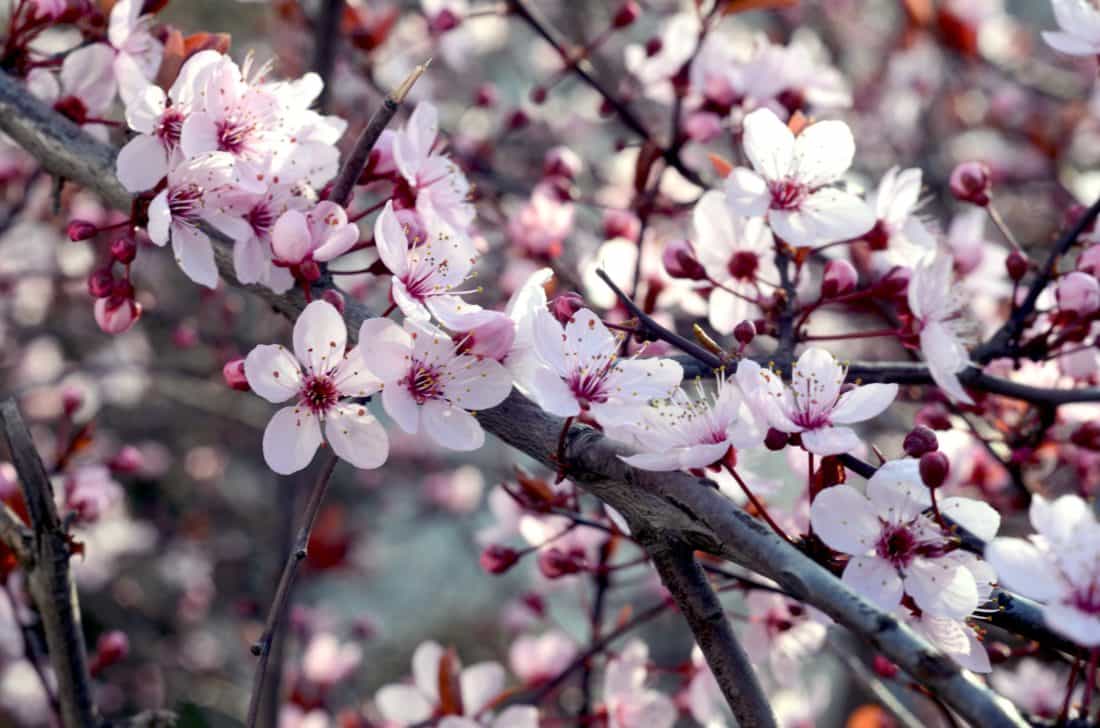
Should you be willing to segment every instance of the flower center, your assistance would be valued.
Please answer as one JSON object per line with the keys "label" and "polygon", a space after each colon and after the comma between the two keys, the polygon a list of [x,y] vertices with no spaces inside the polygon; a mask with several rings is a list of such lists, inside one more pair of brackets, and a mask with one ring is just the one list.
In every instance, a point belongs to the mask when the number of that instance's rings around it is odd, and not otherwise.
{"label": "flower center", "polygon": [[339,398],[339,392],[332,378],[322,375],[314,375],[305,380],[300,391],[300,402],[315,414],[322,415],[334,406]]}
{"label": "flower center", "polygon": [[194,183],[190,183],[172,188],[169,194],[168,203],[171,216],[174,220],[185,222],[193,222],[198,216],[198,210],[201,204],[203,189]]}
{"label": "flower center", "polygon": [[771,209],[786,210],[793,210],[798,208],[807,195],[808,190],[802,185],[790,180],[782,180],[769,183],[772,198]]}
{"label": "flower center", "polygon": [[275,215],[271,208],[265,203],[259,203],[250,210],[247,219],[256,236],[261,238],[265,237],[272,227],[275,221]]}
{"label": "flower center", "polygon": [[419,405],[429,400],[443,398],[443,390],[441,374],[439,370],[433,367],[414,362],[405,383],[412,397]]}
{"label": "flower center", "polygon": [[898,568],[902,568],[908,565],[916,555],[918,540],[907,525],[885,527],[876,546],[876,552],[879,557],[885,559]]}
{"label": "flower center", "polygon": [[168,107],[161,116],[154,131],[154,133],[161,142],[166,148],[171,150],[177,147],[180,141],[182,126],[186,116],[177,108]]}
{"label": "flower center", "polygon": [[69,95],[58,100],[54,105],[54,109],[74,122],[78,124],[83,124],[88,115],[86,106],[81,99],[73,95]]}
{"label": "flower center", "polygon": [[1100,587],[1096,579],[1090,582],[1087,588],[1082,589],[1080,588],[1074,591],[1070,601],[1073,607],[1077,610],[1093,616],[1100,615]]}
{"label": "flower center", "polygon": [[614,363],[614,358],[606,366],[595,370],[585,369],[573,372],[570,376],[567,383],[574,395],[581,404],[582,408],[586,408],[589,403],[604,403],[608,401],[608,393],[606,387],[606,381],[607,375]]}
{"label": "flower center", "polygon": [[727,268],[731,276],[738,279],[745,279],[749,280],[754,279],[759,263],[758,258],[756,254],[748,251],[739,251],[733,255],[728,264]]}
{"label": "flower center", "polygon": [[244,151],[249,135],[255,130],[253,125],[239,122],[234,120],[226,119],[217,123],[218,145],[219,150],[239,155]]}

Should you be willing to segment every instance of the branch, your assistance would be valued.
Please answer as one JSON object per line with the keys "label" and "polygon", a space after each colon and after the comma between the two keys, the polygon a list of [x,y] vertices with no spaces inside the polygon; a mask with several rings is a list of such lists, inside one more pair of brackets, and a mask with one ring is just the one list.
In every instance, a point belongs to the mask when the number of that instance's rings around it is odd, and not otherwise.
{"label": "branch", "polygon": [[70,550],[68,536],[59,519],[49,478],[14,400],[8,398],[0,406],[0,417],[12,459],[18,474],[32,523],[34,566],[27,573],[28,588],[42,620],[49,655],[58,683],[58,700],[63,724],[70,727],[95,728],[100,720],[92,699],[90,676],[75,587],[69,568]]}
{"label": "branch", "polygon": [[738,642],[722,605],[689,547],[678,544],[670,544],[659,539],[648,542],[647,547],[662,582],[672,595],[691,630],[736,719],[739,728],[775,728],[776,721],[769,703],[748,656]]}
{"label": "branch", "polygon": [[[870,642],[886,656],[930,688],[963,717],[978,726],[1023,728],[1025,724],[1016,709],[997,697],[891,615],[878,610],[813,561],[785,543],[719,493],[712,483],[681,473],[651,473],[628,467],[619,457],[630,452],[585,425],[573,425],[565,437],[565,465],[576,483],[623,514],[632,528],[654,531],[730,560],[773,579],[796,598],[813,605]],[[73,180],[127,210],[131,202],[114,175],[114,149],[98,143],[32,97],[7,75],[0,74],[0,128],[36,157],[50,171]],[[486,430],[552,469],[557,470],[557,442],[564,420],[548,415],[516,390],[501,404],[477,415]],[[306,306],[300,291],[279,297],[258,287],[251,287],[291,319]],[[360,304],[349,299],[345,314],[351,340],[370,313]],[[217,245],[219,270],[232,283],[232,259],[221,242]]]}
{"label": "branch", "polygon": [[313,69],[321,78],[324,84],[316,102],[318,107],[322,111],[326,108],[331,91],[336,55],[341,39],[341,21],[347,0],[324,0],[314,30],[314,46]]}

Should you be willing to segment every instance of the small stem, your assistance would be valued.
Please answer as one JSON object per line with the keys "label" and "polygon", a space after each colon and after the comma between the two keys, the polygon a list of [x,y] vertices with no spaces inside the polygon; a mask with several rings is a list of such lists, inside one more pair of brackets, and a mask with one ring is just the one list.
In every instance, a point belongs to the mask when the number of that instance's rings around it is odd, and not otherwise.
{"label": "small stem", "polygon": [[986,204],[986,209],[990,218],[1015,251],[1021,251],[1019,243],[1001,215],[997,209],[992,199],[987,206]]}
{"label": "small stem", "polygon": [[1091,651],[1087,669],[1085,683],[1085,691],[1082,704],[1082,715],[1087,721],[1090,711],[1092,698],[1095,687],[1096,678],[1098,663],[1100,659],[1100,648],[1094,647]]}
{"label": "small stem", "polygon": [[1079,655],[1074,659],[1067,682],[1066,692],[1056,725],[1064,725],[1067,721],[1072,702],[1072,697],[1076,684],[1081,664],[1081,659]]}
{"label": "small stem", "polygon": [[761,517],[766,521],[776,534],[789,543],[793,543],[791,540],[784,531],[772,518],[763,504],[756,496],[747,485],[730,465],[726,464],[725,466],[730,475],[733,477]]}

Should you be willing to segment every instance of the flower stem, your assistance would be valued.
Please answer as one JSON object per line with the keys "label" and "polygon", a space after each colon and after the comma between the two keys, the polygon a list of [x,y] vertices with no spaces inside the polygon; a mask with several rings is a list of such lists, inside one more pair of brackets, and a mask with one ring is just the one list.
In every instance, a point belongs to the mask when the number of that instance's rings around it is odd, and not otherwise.
{"label": "flower stem", "polygon": [[732,466],[725,464],[726,469],[738,484],[750,502],[763,519],[768,523],[775,533],[789,543],[793,543],[784,531],[772,518],[764,505],[751,490],[738,474]]}

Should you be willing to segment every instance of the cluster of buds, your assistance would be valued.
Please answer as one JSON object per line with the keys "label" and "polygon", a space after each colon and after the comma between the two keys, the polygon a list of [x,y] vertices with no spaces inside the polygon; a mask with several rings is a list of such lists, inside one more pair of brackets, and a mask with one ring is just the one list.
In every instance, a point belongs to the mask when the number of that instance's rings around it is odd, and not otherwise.
{"label": "cluster of buds", "polygon": [[[94,315],[97,325],[107,334],[120,334],[130,329],[141,316],[143,306],[135,300],[135,289],[130,280],[130,269],[137,252],[136,242],[132,236],[124,235],[113,241],[110,247],[110,260],[104,265],[94,270],[90,275],[87,282],[89,293],[95,298]],[[116,277],[115,269],[116,263],[122,267],[122,277]]]}

